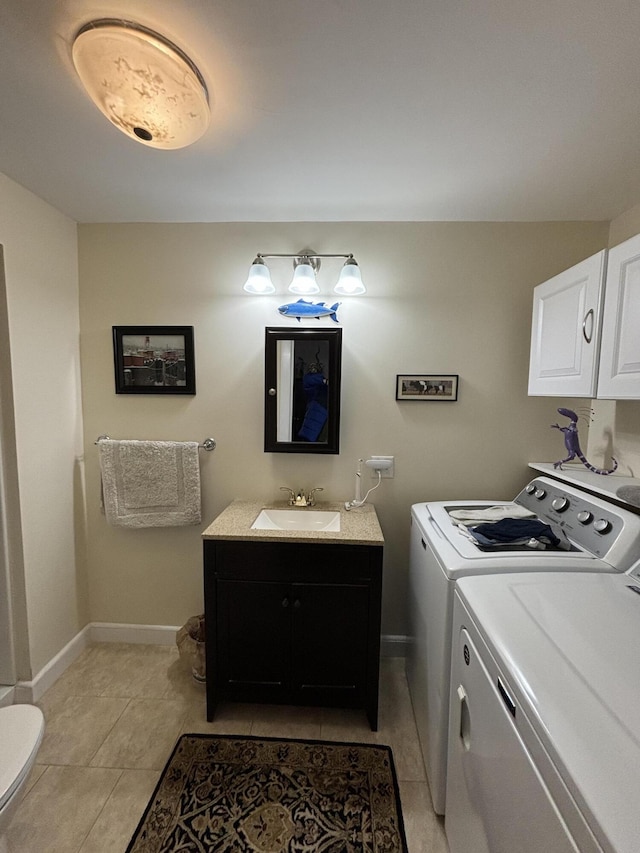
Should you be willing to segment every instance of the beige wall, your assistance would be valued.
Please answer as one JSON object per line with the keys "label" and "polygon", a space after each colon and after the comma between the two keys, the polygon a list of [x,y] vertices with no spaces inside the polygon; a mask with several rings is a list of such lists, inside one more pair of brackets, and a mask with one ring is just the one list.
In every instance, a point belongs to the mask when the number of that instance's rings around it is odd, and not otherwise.
{"label": "beige wall", "polygon": [[87,623],[84,568],[78,554],[82,554],[82,516],[76,512],[83,493],[78,487],[82,454],[77,253],[77,232],[75,223],[20,186],[0,174],[0,242],[4,247],[6,315],[10,340],[12,403],[9,432],[15,432],[15,447],[6,449],[10,458],[11,490],[20,507],[11,506],[10,537],[15,552],[11,564],[13,576],[15,634],[18,644],[18,677],[25,680],[38,671]]}
{"label": "beige wall", "polygon": [[[81,225],[79,231],[81,346],[88,505],[88,561],[91,620],[177,625],[202,608],[201,530],[235,497],[271,500],[280,496],[279,487],[324,487],[323,498],[340,501],[352,497],[356,459],[377,453],[396,456],[396,475],[372,495],[386,536],[383,633],[406,634],[405,595],[410,505],[418,500],[512,497],[528,479],[527,461],[554,461],[562,452],[561,439],[549,426],[555,419],[556,400],[527,397],[527,375],[533,286],[607,245],[606,223],[252,223],[246,224],[155,224]],[[344,299],[338,313],[343,330],[342,452],[337,457],[263,453],[263,343],[265,326],[298,325],[277,315],[276,307],[286,301],[291,261],[273,261],[270,268],[281,293],[268,298],[247,296],[241,288],[256,252],[294,252],[308,246],[317,252],[354,252],[369,291],[364,298]],[[94,442],[102,432],[116,438],[199,440],[212,435],[219,443],[215,453],[202,453],[203,528],[126,530],[109,527],[100,512],[98,458]],[[111,325],[184,324],[195,326],[197,395],[193,397],[116,396],[114,392]],[[461,387],[457,403],[397,403],[394,392],[396,373],[458,373]],[[325,261],[319,279],[333,283],[340,266]]]}
{"label": "beige wall", "polygon": [[[80,290],[78,294],[76,223],[0,174],[0,238],[6,267],[1,322],[9,330],[10,348],[3,341],[2,432],[14,445],[3,462],[4,493],[10,497],[9,531],[14,550],[12,564],[19,679],[38,672],[89,620],[174,625],[201,609],[201,528],[131,531],[109,528],[99,511],[96,437],[105,431],[116,437],[199,439],[214,435],[219,449],[202,457],[204,526],[234,497],[274,498],[280,485],[325,487],[324,498],[350,498],[357,457],[377,453],[396,455],[396,479],[385,482],[373,496],[386,536],[384,632],[404,634],[409,506],[416,500],[511,496],[528,479],[527,460],[554,460],[561,451],[557,434],[548,428],[555,417],[555,399],[526,397],[531,292],[534,285],[603,247],[640,233],[640,206],[607,225],[603,223],[385,223],[130,225],[79,226]],[[240,292],[250,262],[257,251],[297,251],[307,245],[319,252],[353,252],[360,261],[369,292],[363,299],[345,300],[338,313],[344,330],[342,450],[338,457],[287,456],[262,452],[262,386],[264,326],[290,324],[274,311],[288,296],[257,299]],[[113,390],[111,325],[184,323],[195,327],[198,392],[194,398],[120,397]],[[589,440],[589,451],[612,432],[637,476],[640,469],[640,402],[594,402],[596,417]],[[397,403],[393,397],[396,372],[459,372],[461,397],[456,404]],[[290,272],[289,261],[272,262],[273,277],[284,288]],[[81,425],[78,340],[80,327],[84,402],[84,437]],[[320,281],[332,279],[338,269],[326,261]],[[86,450],[87,518],[84,503],[83,439]]]}
{"label": "beige wall", "polygon": [[[590,429],[587,457],[597,465],[609,464],[611,452],[618,460],[620,473],[640,479],[640,401],[604,401],[593,400],[594,419]],[[623,213],[610,223],[608,246],[610,248],[640,233],[640,204]]]}

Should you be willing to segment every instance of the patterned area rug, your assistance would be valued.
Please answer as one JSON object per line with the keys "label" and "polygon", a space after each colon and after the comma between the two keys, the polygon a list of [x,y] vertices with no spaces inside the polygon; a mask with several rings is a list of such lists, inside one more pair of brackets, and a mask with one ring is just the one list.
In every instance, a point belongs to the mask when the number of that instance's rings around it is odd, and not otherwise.
{"label": "patterned area rug", "polygon": [[178,740],[126,853],[209,853],[240,853],[244,851],[262,853],[407,853],[397,782],[391,749],[387,746],[284,739],[186,734]]}

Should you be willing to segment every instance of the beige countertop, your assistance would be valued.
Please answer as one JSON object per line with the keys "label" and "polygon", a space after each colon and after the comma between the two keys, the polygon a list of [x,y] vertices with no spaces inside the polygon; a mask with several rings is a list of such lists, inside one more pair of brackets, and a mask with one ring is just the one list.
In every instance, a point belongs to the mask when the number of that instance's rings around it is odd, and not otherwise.
{"label": "beige countertop", "polygon": [[291,509],[303,513],[311,508],[299,507],[290,507],[286,502],[268,503],[253,501],[235,500],[224,510],[215,519],[202,533],[203,539],[216,540],[260,541],[295,541],[305,543],[328,543],[384,546],[384,539],[374,506],[369,504],[347,511],[342,503],[318,502],[313,509],[340,512],[340,532],[316,531],[270,530],[252,530],[251,526],[263,508]]}

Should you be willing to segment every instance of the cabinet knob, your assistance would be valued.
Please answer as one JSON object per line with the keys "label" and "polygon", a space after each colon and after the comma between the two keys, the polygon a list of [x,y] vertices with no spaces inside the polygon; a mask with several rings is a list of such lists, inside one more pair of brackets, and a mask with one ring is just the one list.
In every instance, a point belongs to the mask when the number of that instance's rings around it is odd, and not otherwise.
{"label": "cabinet knob", "polygon": [[298,609],[301,607],[301,603],[300,600],[296,599],[294,602],[294,609]]}
{"label": "cabinet knob", "polygon": [[277,393],[275,388],[269,388],[268,391],[268,395],[274,397],[272,396],[276,396],[276,392]]}
{"label": "cabinet knob", "polygon": [[286,597],[282,600],[282,604],[281,602],[283,608],[287,608],[288,607],[290,603],[288,597]]}

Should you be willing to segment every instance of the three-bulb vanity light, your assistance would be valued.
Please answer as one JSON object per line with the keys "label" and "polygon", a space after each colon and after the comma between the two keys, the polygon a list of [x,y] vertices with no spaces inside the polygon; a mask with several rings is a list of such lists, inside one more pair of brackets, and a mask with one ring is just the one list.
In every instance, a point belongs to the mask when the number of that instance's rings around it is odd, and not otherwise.
{"label": "three-bulb vanity light", "polygon": [[335,293],[342,295],[359,295],[366,292],[358,265],[352,254],[317,254],[310,251],[303,251],[296,254],[258,254],[250,267],[249,274],[243,289],[251,294],[267,295],[275,292],[275,287],[272,282],[270,272],[265,262],[264,258],[293,258],[293,277],[288,289],[293,293],[299,295],[311,295],[321,292],[316,277],[323,258],[341,258],[345,260],[337,282],[333,289]]}

